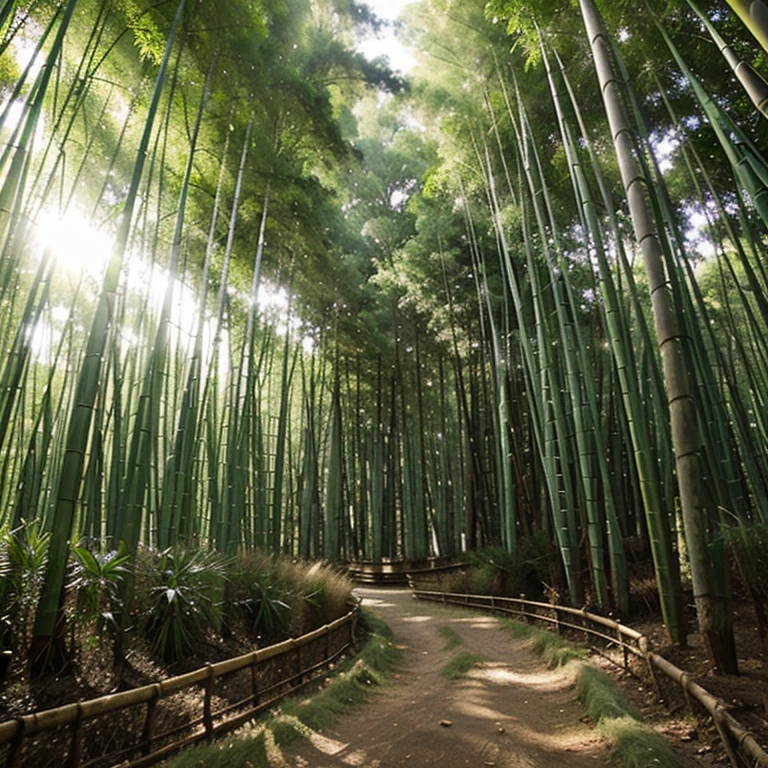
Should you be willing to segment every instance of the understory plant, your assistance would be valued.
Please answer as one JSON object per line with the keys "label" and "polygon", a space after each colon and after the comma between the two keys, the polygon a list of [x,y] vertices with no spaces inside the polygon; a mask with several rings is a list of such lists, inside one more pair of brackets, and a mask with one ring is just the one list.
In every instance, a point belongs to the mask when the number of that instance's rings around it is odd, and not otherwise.
{"label": "understory plant", "polygon": [[50,534],[41,532],[37,523],[29,524],[23,521],[20,526],[6,531],[0,538],[0,651],[13,650],[25,642],[30,615],[38,595],[47,558]]}
{"label": "understory plant", "polygon": [[106,636],[113,636],[117,628],[116,618],[121,604],[119,593],[129,571],[129,556],[122,541],[116,549],[101,550],[98,542],[91,541],[73,548],[71,575],[68,587],[75,595],[75,606],[71,618],[73,625],[89,625],[95,629],[96,637],[100,639]]}
{"label": "understory plant", "polygon": [[595,667],[585,663],[580,666],[577,681],[578,695],[590,717],[612,745],[614,751],[620,758],[625,768],[643,768],[647,766],[659,766],[663,768],[676,768],[681,764],[671,746],[661,735],[645,724],[631,706],[616,689],[610,677]]}
{"label": "understory plant", "polygon": [[150,642],[153,655],[167,662],[177,661],[194,650],[211,633],[218,633],[221,628],[221,603],[226,575],[225,561],[219,554],[202,550],[190,550],[169,548],[159,552],[150,551],[140,558],[138,567],[146,570],[140,579],[141,588],[136,590],[138,598],[136,608],[138,627]]}
{"label": "understory plant", "polygon": [[240,622],[248,634],[258,641],[273,640],[286,635],[298,636],[333,620],[347,612],[351,597],[352,584],[345,575],[322,563],[313,563],[251,551],[236,556],[230,566],[225,591],[225,626],[231,629]]}
{"label": "understory plant", "polygon": [[287,583],[278,579],[275,559],[258,552],[246,552],[236,557],[232,565],[225,589],[225,612],[224,621],[226,629],[231,629],[236,623],[241,622],[247,632],[257,638],[263,637],[272,638],[284,630],[290,620],[296,601],[296,596]]}
{"label": "understory plant", "polygon": [[764,647],[768,647],[768,524],[756,522],[748,525],[739,520],[737,525],[726,530],[725,539],[739,570],[742,581],[754,605],[757,618],[759,635]]}
{"label": "understory plant", "polygon": [[501,547],[490,547],[475,553],[469,553],[468,558],[471,566],[469,588],[473,593],[494,594],[515,596],[523,592],[531,596],[537,596],[545,591],[550,575],[549,543],[546,534],[541,532],[521,541],[512,553]]}

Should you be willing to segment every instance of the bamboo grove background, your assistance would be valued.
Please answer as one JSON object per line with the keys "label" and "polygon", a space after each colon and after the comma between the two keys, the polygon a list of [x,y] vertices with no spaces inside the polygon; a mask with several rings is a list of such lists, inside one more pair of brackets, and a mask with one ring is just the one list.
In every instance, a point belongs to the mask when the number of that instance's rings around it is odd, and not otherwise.
{"label": "bamboo grove background", "polygon": [[547,562],[540,574],[577,603],[629,611],[629,573],[639,559],[650,558],[667,627],[675,640],[686,636],[680,584],[693,577],[695,596],[727,600],[730,590],[724,531],[765,522],[768,495],[766,198],[764,53],[734,13],[720,3],[581,4],[496,2],[427,1],[406,11],[410,34],[424,57],[409,84],[354,52],[356,36],[376,22],[352,0],[209,4],[187,0],[154,6],[134,0],[3,1],[0,5],[0,346],[0,527],[51,533],[50,549],[35,613],[35,637],[51,637],[60,614],[71,547],[84,541],[95,550],[194,547],[229,553],[250,548],[333,561],[441,557],[489,546]]}

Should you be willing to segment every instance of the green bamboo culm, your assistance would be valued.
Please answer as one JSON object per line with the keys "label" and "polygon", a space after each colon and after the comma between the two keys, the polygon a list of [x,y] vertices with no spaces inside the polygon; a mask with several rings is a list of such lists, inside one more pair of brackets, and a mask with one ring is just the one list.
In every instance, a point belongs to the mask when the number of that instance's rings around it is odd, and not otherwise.
{"label": "green bamboo culm", "polygon": [[[715,666],[722,672],[737,672],[737,667],[730,612],[727,601],[717,595],[705,528],[706,491],[703,486],[701,451],[694,400],[679,319],[671,300],[661,247],[653,218],[645,198],[647,182],[635,159],[630,130],[625,118],[618,85],[611,61],[611,47],[594,0],[580,0],[580,6],[595,64],[638,244],[642,249],[651,295],[655,327],[662,357],[676,456],[677,475],[694,591],[701,629]],[[685,636],[681,623],[672,638],[678,642]],[[672,633],[676,627],[668,623]]]}
{"label": "green bamboo culm", "polygon": [[727,0],[728,4],[735,13],[754,36],[766,52],[768,52],[768,7],[763,0]]}
{"label": "green bamboo culm", "polygon": [[61,666],[65,661],[61,636],[66,567],[81,486],[94,406],[99,390],[103,357],[108,343],[114,311],[119,278],[122,270],[149,144],[165,83],[168,64],[183,13],[186,0],[180,0],[170,31],[133,169],[131,181],[121,215],[115,246],[109,262],[93,319],[75,389],[73,404],[66,433],[64,457],[55,494],[52,522],[52,541],[35,619],[30,655],[31,668],[34,675],[39,675]]}

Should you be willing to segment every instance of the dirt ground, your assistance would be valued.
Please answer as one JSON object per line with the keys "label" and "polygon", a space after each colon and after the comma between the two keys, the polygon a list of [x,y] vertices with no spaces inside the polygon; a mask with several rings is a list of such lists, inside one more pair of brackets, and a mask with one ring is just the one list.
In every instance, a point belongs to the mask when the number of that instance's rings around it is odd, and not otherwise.
{"label": "dirt ground", "polygon": [[[407,589],[359,589],[366,605],[376,611],[390,625],[403,652],[403,664],[393,684],[376,695],[326,733],[315,734],[275,758],[274,765],[283,768],[394,768],[398,766],[457,768],[461,766],[495,766],[503,768],[569,767],[613,765],[609,746],[589,724],[575,693],[573,667],[549,671],[531,651],[530,641],[517,639],[500,629],[497,618],[414,600]],[[483,660],[462,679],[448,680],[441,670],[462,651],[478,655]],[[446,651],[446,639],[439,632],[445,626],[460,636],[462,645]],[[703,760],[690,757],[692,745],[683,745],[682,761],[689,766],[706,764]]]}

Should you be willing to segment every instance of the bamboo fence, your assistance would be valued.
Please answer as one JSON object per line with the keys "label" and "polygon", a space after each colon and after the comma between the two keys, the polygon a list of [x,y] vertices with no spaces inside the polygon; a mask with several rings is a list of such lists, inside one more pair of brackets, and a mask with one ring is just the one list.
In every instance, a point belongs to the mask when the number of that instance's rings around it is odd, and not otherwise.
{"label": "bamboo fence", "polygon": [[357,605],[343,617],[308,634],[149,685],[22,716],[0,723],[0,763],[8,768],[61,765],[65,768],[104,768],[118,764],[131,768],[150,765],[197,741],[210,740],[245,723],[316,679],[325,667],[346,651],[354,641],[358,610]]}

